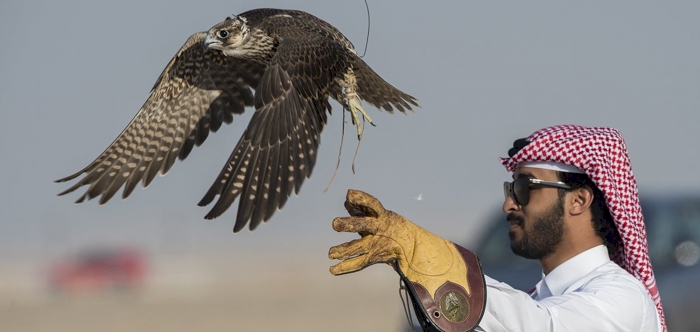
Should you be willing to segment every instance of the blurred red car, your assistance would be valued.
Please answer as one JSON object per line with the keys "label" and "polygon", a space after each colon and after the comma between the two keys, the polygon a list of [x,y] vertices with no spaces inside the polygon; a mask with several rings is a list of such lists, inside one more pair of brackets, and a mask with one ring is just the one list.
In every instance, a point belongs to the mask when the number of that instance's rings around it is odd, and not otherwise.
{"label": "blurred red car", "polygon": [[50,268],[49,275],[49,285],[52,292],[65,293],[90,293],[112,291],[131,291],[142,287],[146,274],[146,260],[141,251],[132,249],[103,249],[95,251],[90,251],[80,255],[76,258],[57,263]]}

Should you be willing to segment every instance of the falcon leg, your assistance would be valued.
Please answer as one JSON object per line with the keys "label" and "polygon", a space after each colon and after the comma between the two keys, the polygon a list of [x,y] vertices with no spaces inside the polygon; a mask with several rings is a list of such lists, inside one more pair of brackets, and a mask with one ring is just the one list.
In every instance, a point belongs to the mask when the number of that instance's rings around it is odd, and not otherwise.
{"label": "falcon leg", "polygon": [[356,127],[357,131],[358,139],[361,137],[363,130],[360,126],[359,122],[359,118],[358,111],[372,126],[376,126],[372,121],[369,115],[365,111],[362,106],[361,100],[356,92],[356,80],[351,68],[345,76],[345,81],[346,85],[344,91],[345,98],[346,102],[345,105],[350,113],[353,123]]}

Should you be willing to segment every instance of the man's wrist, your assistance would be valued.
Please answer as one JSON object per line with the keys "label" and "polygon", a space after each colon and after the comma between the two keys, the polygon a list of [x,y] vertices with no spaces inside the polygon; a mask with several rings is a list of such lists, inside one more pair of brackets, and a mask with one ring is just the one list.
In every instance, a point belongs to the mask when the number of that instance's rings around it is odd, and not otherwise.
{"label": "man's wrist", "polygon": [[[421,325],[425,331],[469,331],[476,327],[481,319],[485,307],[486,293],[483,273],[478,258],[474,253],[455,244],[449,243],[453,248],[455,253],[454,258],[459,260],[459,265],[466,267],[459,274],[447,273],[437,276],[422,276],[418,279],[412,278],[398,271],[407,287],[417,315],[421,321]],[[432,294],[425,286],[425,282],[441,284]]]}

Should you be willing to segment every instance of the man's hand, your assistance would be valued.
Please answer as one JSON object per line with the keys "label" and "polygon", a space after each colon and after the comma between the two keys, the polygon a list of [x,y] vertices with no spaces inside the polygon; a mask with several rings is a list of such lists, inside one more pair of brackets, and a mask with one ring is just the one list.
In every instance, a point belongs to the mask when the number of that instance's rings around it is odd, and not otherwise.
{"label": "man's hand", "polygon": [[344,260],[330,268],[331,274],[338,275],[359,271],[371,264],[396,262],[395,266],[407,288],[422,327],[429,331],[451,331],[471,331],[480,321],[485,305],[485,284],[478,259],[475,254],[425,230],[400,215],[385,209],[377,199],[366,193],[355,190],[348,190],[345,206],[351,216],[333,219],[333,228],[339,232],[358,232],[362,238],[329,248],[329,258]]}
{"label": "man's hand", "polygon": [[331,248],[329,252],[329,258],[345,260],[330,268],[331,274],[338,275],[355,272],[375,263],[388,263],[392,261],[400,261],[400,265],[407,266],[405,257],[412,256],[414,244],[410,239],[413,234],[400,234],[404,239],[394,239],[397,230],[412,232],[411,228],[407,230],[405,225],[407,221],[402,217],[390,211],[385,210],[381,203],[374,197],[361,191],[348,190],[345,206],[351,217],[337,218],[333,219],[333,229],[339,232],[357,232],[363,237]]}
{"label": "man's hand", "polygon": [[402,216],[386,209],[382,205],[375,197],[361,191],[348,190],[345,206],[351,217],[342,217],[333,219],[333,229],[339,232],[358,232],[362,238],[332,247],[329,252],[329,259],[339,259],[344,260],[329,269],[332,274],[339,275],[358,271],[372,264],[396,261],[399,269],[409,280],[422,284],[432,297],[446,279],[463,286],[468,295],[470,291],[466,278],[467,269],[458,251],[452,243],[439,237],[416,225]]}

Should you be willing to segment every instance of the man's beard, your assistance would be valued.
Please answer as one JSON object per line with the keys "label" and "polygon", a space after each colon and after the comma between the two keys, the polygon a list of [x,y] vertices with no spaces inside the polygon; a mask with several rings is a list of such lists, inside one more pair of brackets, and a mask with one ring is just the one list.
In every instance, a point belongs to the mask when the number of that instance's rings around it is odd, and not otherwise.
{"label": "man's beard", "polygon": [[540,259],[548,255],[553,253],[562,240],[564,228],[563,220],[564,210],[563,204],[564,202],[563,197],[560,197],[551,209],[539,216],[533,217],[527,228],[522,217],[512,214],[508,214],[508,220],[518,225],[522,228],[522,237],[516,241],[513,234],[509,234],[511,241],[511,249],[517,255],[530,259]]}

